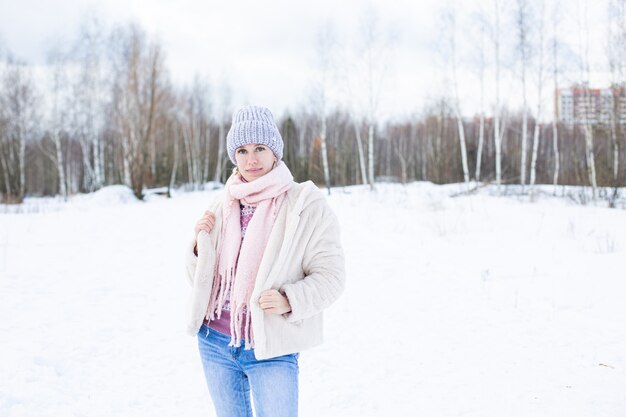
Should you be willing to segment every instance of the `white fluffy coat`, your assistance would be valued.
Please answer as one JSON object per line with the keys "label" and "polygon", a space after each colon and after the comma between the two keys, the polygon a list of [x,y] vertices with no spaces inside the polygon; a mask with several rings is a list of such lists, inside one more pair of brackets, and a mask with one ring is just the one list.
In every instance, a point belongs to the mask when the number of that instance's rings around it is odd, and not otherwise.
{"label": "white fluffy coat", "polygon": [[[345,285],[345,272],[343,251],[341,246],[337,219],[322,194],[311,181],[300,184],[296,184],[290,189],[277,217],[258,271],[250,304],[250,309],[255,341],[255,357],[260,360],[297,352],[321,344],[323,340],[323,311],[339,297]],[[204,319],[214,278],[215,256],[221,225],[221,206],[224,198],[219,198],[209,209],[215,213],[216,220],[211,233],[201,232],[198,237],[198,258],[193,254],[194,240],[187,249],[186,260],[187,277],[192,289],[189,320],[187,330],[192,335],[196,335]],[[292,311],[282,315],[263,312],[258,302],[261,291],[276,288],[288,297]]]}

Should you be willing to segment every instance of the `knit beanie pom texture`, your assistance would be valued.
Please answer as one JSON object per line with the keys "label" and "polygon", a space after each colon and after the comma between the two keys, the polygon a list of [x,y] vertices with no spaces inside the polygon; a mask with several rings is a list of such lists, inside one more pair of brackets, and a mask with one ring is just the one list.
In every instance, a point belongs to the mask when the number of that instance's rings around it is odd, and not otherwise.
{"label": "knit beanie pom texture", "polygon": [[230,160],[236,165],[235,150],[240,147],[251,144],[261,144],[266,146],[271,149],[278,160],[282,159],[284,144],[272,114],[270,110],[264,107],[256,106],[246,106],[240,108],[234,112],[231,127],[227,135],[227,149]]}

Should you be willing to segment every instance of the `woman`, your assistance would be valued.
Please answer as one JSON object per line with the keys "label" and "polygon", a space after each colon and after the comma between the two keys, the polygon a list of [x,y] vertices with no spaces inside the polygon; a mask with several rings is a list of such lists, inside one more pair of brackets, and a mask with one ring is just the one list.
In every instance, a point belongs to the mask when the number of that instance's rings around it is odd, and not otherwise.
{"label": "woman", "polygon": [[227,138],[227,148],[230,159],[236,167],[226,184],[223,195],[204,214],[195,227],[196,238],[189,248],[186,261],[188,278],[192,287],[191,315],[188,330],[197,337],[206,380],[218,416],[252,416],[250,396],[251,391],[257,416],[296,416],[298,400],[298,352],[322,343],[322,311],[338,298],[343,289],[345,278],[343,254],[340,243],[337,219],[320,192],[312,182],[295,183],[289,170],[282,160],[283,142],[270,110],[251,105],[235,112]]}

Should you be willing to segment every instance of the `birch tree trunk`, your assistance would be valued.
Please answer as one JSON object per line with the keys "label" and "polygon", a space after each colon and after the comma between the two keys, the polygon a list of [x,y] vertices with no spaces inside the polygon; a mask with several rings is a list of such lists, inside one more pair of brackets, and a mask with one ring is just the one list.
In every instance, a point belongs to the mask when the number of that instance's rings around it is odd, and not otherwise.
{"label": "birch tree trunk", "polygon": [[[554,169],[553,174],[553,184],[555,188],[558,184],[560,165],[560,157],[558,143],[558,129],[557,127],[556,116],[552,123],[553,143],[553,150],[555,161]],[[554,192],[556,193],[556,187]]]}
{"label": "birch tree trunk", "polygon": [[619,168],[619,149],[617,129],[617,117],[619,117],[618,110],[614,104],[612,111],[611,120],[611,130],[610,128],[613,154],[612,164],[613,174],[613,180],[616,185],[617,183]]}
{"label": "birch tree trunk", "polygon": [[371,120],[368,123],[368,165],[370,189],[373,191],[374,189],[374,185],[375,181],[374,176],[374,126]]}
{"label": "birch tree trunk", "polygon": [[132,188],[131,170],[131,166],[133,157],[130,143],[128,142],[133,139],[126,138],[122,140],[123,170],[123,179],[124,183],[127,187]]}
{"label": "birch tree trunk", "polygon": [[[533,142],[531,164],[530,183],[531,187],[535,185],[536,173],[536,165],[537,161],[538,147],[540,136],[540,124],[539,120],[537,120],[534,127]],[[540,111],[540,107],[539,105],[538,111]],[[531,188],[531,195],[533,191]]]}
{"label": "birch tree trunk", "polygon": [[517,25],[519,41],[518,45],[518,49],[520,53],[521,63],[522,100],[522,126],[521,147],[520,170],[520,181],[523,193],[526,180],[527,148],[527,139],[528,111],[526,87],[526,72],[528,64],[528,42],[527,38],[528,34],[528,5],[526,0],[517,0],[518,9],[517,12]]}
{"label": "birch tree trunk", "polygon": [[597,182],[596,178],[595,161],[595,157],[593,149],[593,130],[591,123],[587,120],[584,126],[585,145],[586,153],[587,170],[589,181],[592,187],[593,195],[594,200],[596,198]]}
{"label": "birch tree trunk", "polygon": [[[553,176],[554,194],[556,194],[556,187],[558,183],[560,167],[560,157],[558,143],[558,129],[557,125],[558,117],[558,106],[555,100],[553,111],[552,136],[553,142],[552,140],[554,159],[554,167]],[[558,42],[557,38],[558,30],[558,20],[559,6],[558,2],[554,4],[554,8],[552,12],[552,23],[553,35],[552,44],[553,66],[553,74],[554,92],[558,91]]]}
{"label": "birch tree trunk", "polygon": [[175,136],[173,137],[174,147],[173,162],[168,189],[168,194],[171,198],[171,190],[175,187],[176,181],[176,177],[178,168],[179,160],[179,139]]}
{"label": "birch tree trunk", "polygon": [[322,125],[320,138],[321,142],[322,158],[325,182],[327,189],[328,196],[331,194],[331,189],[329,169],[328,154],[327,150],[326,135],[327,128],[326,117],[324,114],[322,117]]}
{"label": "birch tree trunk", "polygon": [[475,178],[478,183],[480,181],[481,171],[482,156],[484,140],[485,115],[484,98],[484,77],[485,65],[484,42],[485,32],[484,23],[481,23],[480,45],[479,56],[479,71],[480,93],[480,115],[477,153],[476,160],[476,167]]}
{"label": "birch tree trunk", "polygon": [[621,117],[620,113],[622,89],[624,88],[624,73],[626,62],[625,50],[623,44],[626,37],[626,20],[625,11],[626,1],[622,0],[609,1],[608,20],[608,38],[607,49],[608,61],[611,77],[611,98],[612,102],[610,118],[610,132],[613,155],[612,161],[613,175],[613,182],[616,187],[618,183],[619,167],[619,138],[618,127]]}
{"label": "birch tree trunk", "polygon": [[[579,36],[579,45],[581,56],[581,79],[585,80],[585,84],[584,88],[585,94],[584,100],[589,104],[591,103],[591,98],[589,90],[590,71],[589,56],[588,52],[589,48],[588,15],[587,1],[584,1],[584,10],[581,11],[579,6],[578,34]],[[592,120],[596,118],[595,114],[590,114],[589,106],[583,113],[583,128],[585,140],[585,151],[588,179],[592,189],[593,199],[595,199],[597,194],[597,185],[595,165],[595,159],[593,147],[593,129]]]}
{"label": "birch tree trunk", "polygon": [[364,185],[368,183],[368,179],[366,167],[364,151],[361,137],[360,128],[357,123],[355,119],[353,119],[353,127],[354,125],[356,139],[360,170],[362,183]]}
{"label": "birch tree trunk", "polygon": [[26,143],[25,130],[23,127],[23,115],[18,120],[19,157],[19,201],[23,201],[25,194],[25,187],[26,183],[25,176],[25,155]]}
{"label": "birch tree trunk", "polygon": [[446,29],[449,33],[448,37],[450,46],[452,73],[452,78],[454,93],[454,112],[457,123],[458,137],[460,145],[461,156],[463,175],[465,184],[469,183],[469,177],[467,156],[465,136],[464,128],[462,118],[459,91],[458,87],[457,72],[456,47],[456,19],[454,9],[450,8],[446,16],[448,25]]}
{"label": "birch tree trunk", "polygon": [[523,81],[523,106],[524,106],[522,118],[521,150],[520,167],[520,183],[522,186],[522,192],[524,192],[524,187],[526,180],[526,172],[527,150],[527,134],[528,116],[526,108],[527,104],[525,90],[525,81]]}
{"label": "birch tree trunk", "polygon": [[482,153],[483,151],[484,137],[485,115],[484,110],[481,109],[480,119],[479,124],[479,133],[477,153],[476,166],[475,178],[477,182],[480,182],[481,174]]}
{"label": "birch tree trunk", "polygon": [[501,144],[500,119],[500,50],[500,15],[499,0],[494,0],[495,10],[495,25],[493,37],[495,55],[496,89],[496,99],[494,113],[494,136],[495,158],[496,184],[498,192],[500,192],[501,180]]}
{"label": "birch tree trunk", "polygon": [[64,166],[64,160],[61,143],[58,131],[53,131],[51,135],[53,142],[55,146],[56,156],[56,165],[58,174],[59,182],[59,192],[62,197],[67,200],[67,190],[65,173]]}
{"label": "birch tree trunk", "polygon": [[530,178],[531,192],[531,198],[534,198],[534,188],[536,176],[536,169],[538,153],[538,149],[541,131],[541,123],[542,101],[543,90],[544,40],[544,12],[543,1],[539,2],[540,9],[539,14],[538,43],[535,48],[538,54],[537,83],[537,107],[535,119],[531,164],[531,174]]}
{"label": "birch tree trunk", "polygon": [[95,188],[100,188],[104,185],[105,181],[104,161],[102,149],[102,143],[98,136],[98,132],[94,130],[91,143],[92,143],[93,158],[94,162],[93,164],[94,168],[94,176]]}
{"label": "birch tree trunk", "polygon": [[466,146],[465,136],[463,124],[462,119],[459,114],[457,117],[457,124],[460,146],[461,148],[462,166],[465,184],[469,183],[470,177],[469,179],[468,164]]}

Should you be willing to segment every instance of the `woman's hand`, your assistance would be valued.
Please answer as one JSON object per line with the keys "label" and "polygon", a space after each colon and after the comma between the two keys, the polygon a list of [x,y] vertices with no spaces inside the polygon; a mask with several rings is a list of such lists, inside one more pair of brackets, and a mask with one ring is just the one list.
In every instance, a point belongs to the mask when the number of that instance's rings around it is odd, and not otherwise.
{"label": "woman's hand", "polygon": [[[194,229],[196,238],[196,240],[199,233],[203,230],[210,233],[215,223],[215,214],[207,209],[204,214],[198,221]],[[193,251],[195,256],[198,256],[197,247],[197,241],[195,242]]]}
{"label": "woman's hand", "polygon": [[215,223],[215,215],[212,211],[207,210],[201,218],[197,221],[195,228],[195,233],[196,237],[202,230],[207,231],[205,232],[210,233]]}
{"label": "woman's hand", "polygon": [[266,313],[281,314],[287,313],[291,311],[291,306],[290,306],[288,298],[275,289],[269,289],[271,290],[266,290],[261,293],[259,299],[259,303],[261,307]]}

